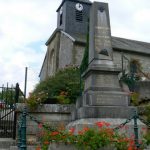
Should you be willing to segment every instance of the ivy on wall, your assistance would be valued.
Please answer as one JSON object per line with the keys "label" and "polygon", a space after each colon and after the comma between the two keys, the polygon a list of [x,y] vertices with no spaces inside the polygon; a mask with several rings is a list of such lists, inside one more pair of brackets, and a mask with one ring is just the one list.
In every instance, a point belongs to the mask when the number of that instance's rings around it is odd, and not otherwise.
{"label": "ivy on wall", "polygon": [[89,20],[88,23],[88,30],[87,34],[86,45],[83,57],[80,67],[80,71],[81,75],[88,67],[89,57]]}

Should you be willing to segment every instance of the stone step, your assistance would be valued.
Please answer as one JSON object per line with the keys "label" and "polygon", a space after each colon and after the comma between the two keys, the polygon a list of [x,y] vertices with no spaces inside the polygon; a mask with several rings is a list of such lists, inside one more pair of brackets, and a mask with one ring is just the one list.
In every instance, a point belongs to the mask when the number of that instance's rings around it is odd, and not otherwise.
{"label": "stone step", "polygon": [[[35,150],[36,148],[36,146],[27,146],[27,150]],[[9,150],[19,150],[17,146],[11,146]]]}
{"label": "stone step", "polygon": [[9,150],[10,146],[14,146],[16,143],[16,141],[11,138],[0,138],[0,150]]}

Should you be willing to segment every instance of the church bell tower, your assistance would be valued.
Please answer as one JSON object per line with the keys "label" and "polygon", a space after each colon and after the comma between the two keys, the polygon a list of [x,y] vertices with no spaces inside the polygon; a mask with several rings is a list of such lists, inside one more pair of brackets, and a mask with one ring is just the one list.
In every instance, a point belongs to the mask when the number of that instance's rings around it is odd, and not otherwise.
{"label": "church bell tower", "polygon": [[61,29],[65,32],[72,35],[73,34],[85,34],[87,33],[88,17],[89,19],[90,8],[92,3],[88,0],[63,0],[61,4],[57,10],[57,28]]}

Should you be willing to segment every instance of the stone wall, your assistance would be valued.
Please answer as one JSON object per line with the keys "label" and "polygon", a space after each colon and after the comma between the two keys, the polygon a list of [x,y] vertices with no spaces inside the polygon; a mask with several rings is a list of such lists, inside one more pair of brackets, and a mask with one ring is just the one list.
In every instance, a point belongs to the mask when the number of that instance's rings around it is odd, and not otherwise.
{"label": "stone wall", "polygon": [[[138,53],[132,53],[127,51],[123,51],[124,55],[130,60],[132,58],[137,59],[141,62],[142,66],[142,70],[145,72],[150,72],[150,55],[147,54],[147,55],[140,53],[142,54]],[[121,60],[121,52],[119,51],[114,50],[113,56],[114,62],[117,66],[118,67],[122,68],[121,67],[121,63],[122,65]],[[128,61],[127,60],[123,60],[125,61],[124,65],[126,65],[123,67],[127,68]]]}
{"label": "stone wall", "polygon": [[74,49],[74,64],[78,66],[80,65],[84,54],[85,49],[85,45],[81,44],[75,44]]}
{"label": "stone wall", "polygon": [[57,68],[63,68],[68,65],[73,65],[73,60],[72,62],[73,58],[73,47],[74,43],[73,42],[70,38],[65,35],[61,33],[60,39],[60,43],[59,58],[59,67]]}
{"label": "stone wall", "polygon": [[[71,120],[71,114],[70,116],[72,109],[73,111],[74,105],[69,105],[51,104],[45,104],[43,105],[38,107],[37,110],[33,111],[28,110],[29,114],[35,118],[39,121],[40,121],[46,124],[49,124],[54,127],[59,126],[64,126],[70,122]],[[42,130],[36,122],[32,120],[28,117],[27,118],[27,137],[28,141],[31,141],[36,142],[38,139],[38,135]],[[22,111],[23,111],[24,105],[22,104],[17,104],[17,121],[19,118],[21,110]]]}
{"label": "stone wall", "polygon": [[58,67],[58,61],[57,61],[59,56],[58,54],[60,43],[59,45],[60,41],[60,32],[57,32],[53,37],[47,48],[47,52],[44,59],[42,67],[40,74],[40,79],[41,81],[45,80],[48,76],[53,75],[56,71]]}

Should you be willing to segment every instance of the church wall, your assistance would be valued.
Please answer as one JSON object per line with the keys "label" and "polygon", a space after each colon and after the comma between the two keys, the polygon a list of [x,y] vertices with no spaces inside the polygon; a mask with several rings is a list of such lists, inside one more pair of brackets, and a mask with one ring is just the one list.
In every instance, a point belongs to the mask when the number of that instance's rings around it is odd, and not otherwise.
{"label": "church wall", "polygon": [[[150,72],[150,55],[146,55],[137,53],[125,52],[124,51],[124,55],[130,60],[132,58],[138,59],[141,63],[142,65],[142,70],[145,72]],[[115,52],[113,54],[114,62],[117,66],[118,67],[122,68],[121,67],[121,63],[122,65],[121,60],[121,52],[119,51],[114,51],[116,50],[112,51]],[[125,65],[127,66],[127,61],[125,61],[126,64]]]}
{"label": "church wall", "polygon": [[60,42],[59,57],[59,68],[63,68],[67,66],[68,65],[73,65],[73,51],[74,45],[72,40],[68,37],[62,33],[61,34],[60,38]]}
{"label": "church wall", "polygon": [[39,74],[40,78],[40,81],[44,81],[46,79],[47,75],[47,62],[46,64],[47,60],[47,56],[46,54],[43,64],[40,75]]}
{"label": "church wall", "polygon": [[58,31],[51,41],[47,47],[47,51],[44,62],[43,63],[43,64],[40,75],[40,80],[42,81],[44,80],[51,75],[52,75],[56,72],[58,65],[57,67],[58,61],[58,53],[60,38],[60,34]]}
{"label": "church wall", "polygon": [[75,44],[74,49],[74,63],[77,67],[78,66],[80,65],[84,54],[85,48],[86,47],[82,44],[83,45],[79,44]]}

